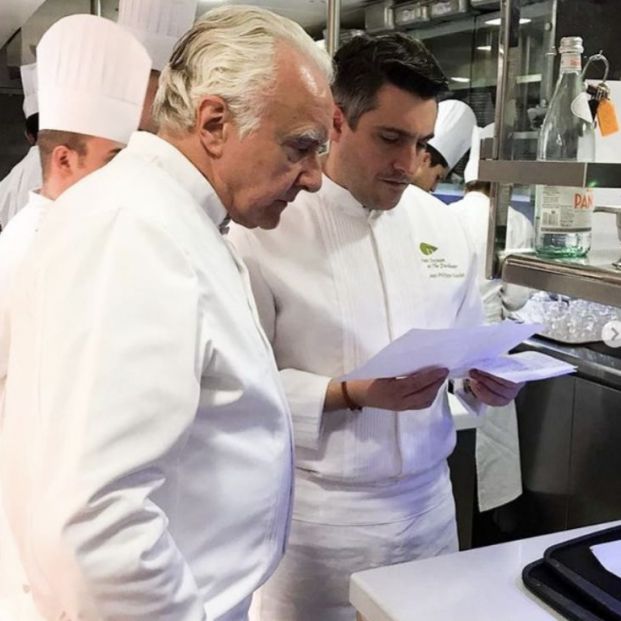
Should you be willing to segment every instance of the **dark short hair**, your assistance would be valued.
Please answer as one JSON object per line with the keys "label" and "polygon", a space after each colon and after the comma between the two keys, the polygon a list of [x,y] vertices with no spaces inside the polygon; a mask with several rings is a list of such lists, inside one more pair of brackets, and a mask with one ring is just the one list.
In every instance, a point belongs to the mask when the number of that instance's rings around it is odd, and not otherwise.
{"label": "dark short hair", "polygon": [[31,115],[25,119],[25,130],[28,136],[29,134],[36,143],[38,137],[39,121],[39,115],[40,114],[36,113]]}
{"label": "dark short hair", "polygon": [[341,108],[350,126],[354,129],[363,114],[375,108],[377,93],[384,84],[390,84],[425,99],[435,98],[447,88],[448,82],[436,59],[421,41],[398,32],[394,32],[377,36],[363,35],[355,37],[339,49],[334,57],[335,77],[332,89],[336,104]]}
{"label": "dark short hair", "polygon": [[490,182],[476,180],[465,183],[465,192],[474,192],[472,191],[480,192],[487,195],[489,198],[491,191],[491,184]]}
{"label": "dark short hair", "polygon": [[430,166],[433,167],[440,165],[445,168],[448,168],[448,164],[446,160],[439,151],[432,146],[428,144],[425,146],[427,152],[430,156]]}

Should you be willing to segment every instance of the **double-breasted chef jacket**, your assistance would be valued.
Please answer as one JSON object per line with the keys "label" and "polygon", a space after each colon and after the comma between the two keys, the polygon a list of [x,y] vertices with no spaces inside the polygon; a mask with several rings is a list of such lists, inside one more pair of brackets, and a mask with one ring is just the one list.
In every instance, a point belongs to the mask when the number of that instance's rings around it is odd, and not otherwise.
{"label": "double-breasted chef jacket", "polygon": [[47,213],[32,250],[24,262],[10,299],[11,344],[0,452],[4,506],[29,582],[16,597],[32,597],[41,619],[122,619],[126,621],[245,620],[251,594],[271,573],[283,554],[290,513],[292,456],[290,417],[270,347],[260,325],[244,267],[218,231],[227,213],[210,184],[176,148],[156,136],[139,132],[112,162],[67,190]]}

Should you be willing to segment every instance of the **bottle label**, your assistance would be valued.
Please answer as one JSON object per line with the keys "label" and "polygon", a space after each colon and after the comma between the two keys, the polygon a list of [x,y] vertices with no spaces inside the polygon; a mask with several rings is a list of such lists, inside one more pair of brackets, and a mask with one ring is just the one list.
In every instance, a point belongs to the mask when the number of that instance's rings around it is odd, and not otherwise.
{"label": "bottle label", "polygon": [[582,67],[581,62],[581,55],[578,53],[566,52],[561,55],[560,71],[563,72],[576,71],[580,72]]}
{"label": "bottle label", "polygon": [[577,188],[550,186],[536,186],[536,202],[538,214],[538,224],[540,231],[547,233],[570,233],[587,232],[591,230],[591,222],[594,205],[592,190],[588,188]]}

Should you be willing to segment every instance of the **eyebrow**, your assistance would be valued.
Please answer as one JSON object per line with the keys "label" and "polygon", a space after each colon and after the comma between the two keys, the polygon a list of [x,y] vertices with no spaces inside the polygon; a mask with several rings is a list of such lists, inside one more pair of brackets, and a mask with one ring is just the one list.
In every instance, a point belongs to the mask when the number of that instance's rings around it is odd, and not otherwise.
{"label": "eyebrow", "polygon": [[433,132],[423,137],[418,137],[400,128],[391,126],[380,126],[377,128],[381,131],[393,132],[398,134],[401,136],[411,139],[417,138],[420,141],[427,141],[431,140],[434,136]]}
{"label": "eyebrow", "polygon": [[310,145],[316,144],[317,145],[321,145],[328,141],[328,136],[327,131],[315,129],[311,129],[298,133],[291,134],[284,139],[287,142],[306,143]]}

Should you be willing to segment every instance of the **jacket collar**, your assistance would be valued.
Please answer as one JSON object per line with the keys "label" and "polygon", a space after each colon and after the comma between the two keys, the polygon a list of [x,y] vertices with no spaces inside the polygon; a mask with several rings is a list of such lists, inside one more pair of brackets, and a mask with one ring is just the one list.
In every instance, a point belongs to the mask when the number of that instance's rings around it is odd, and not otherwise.
{"label": "jacket collar", "polygon": [[368,208],[354,198],[350,191],[339,185],[323,173],[323,183],[321,191],[329,203],[347,215],[354,218],[364,219],[373,222],[391,217],[396,208],[389,210],[379,210]]}
{"label": "jacket collar", "polygon": [[35,190],[28,191],[28,205],[38,207],[45,207],[49,205],[54,201],[44,196],[40,193],[40,189]]}
{"label": "jacket collar", "polygon": [[184,187],[204,210],[217,227],[223,232],[230,219],[226,210],[210,183],[200,171],[174,146],[165,140],[151,133],[140,131],[134,133],[131,137],[126,150],[148,161],[164,170]]}
{"label": "jacket collar", "polygon": [[364,207],[347,189],[339,185],[331,179],[324,173],[322,179],[323,186],[321,191],[330,203],[340,210],[349,215],[354,217],[367,218],[369,214],[369,210]]}

